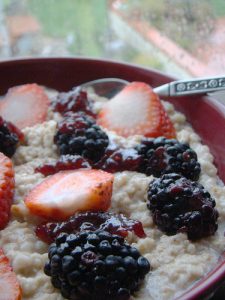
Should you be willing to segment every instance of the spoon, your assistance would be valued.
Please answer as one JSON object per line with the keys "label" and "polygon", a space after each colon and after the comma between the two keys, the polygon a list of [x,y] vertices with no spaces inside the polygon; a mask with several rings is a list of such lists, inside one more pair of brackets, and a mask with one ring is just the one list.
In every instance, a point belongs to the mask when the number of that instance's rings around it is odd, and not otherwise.
{"label": "spoon", "polygon": [[[210,92],[214,92],[222,90],[225,90],[225,76],[220,77],[215,77],[199,78],[195,79],[174,81],[157,87],[152,90],[160,96],[175,97],[187,95],[206,94]],[[91,88],[100,96],[111,98],[124,88],[129,82],[123,79],[117,78],[103,78],[91,81],[82,84],[77,88],[86,89]]]}

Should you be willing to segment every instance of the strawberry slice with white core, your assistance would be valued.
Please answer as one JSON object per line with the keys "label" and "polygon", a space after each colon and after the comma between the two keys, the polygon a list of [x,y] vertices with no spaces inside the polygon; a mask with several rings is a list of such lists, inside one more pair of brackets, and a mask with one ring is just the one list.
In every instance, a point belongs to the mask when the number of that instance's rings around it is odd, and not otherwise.
{"label": "strawberry slice with white core", "polygon": [[33,189],[32,189],[25,199],[25,203],[31,213],[48,219],[57,220],[64,220],[78,211],[85,211],[89,210],[96,211],[105,211],[110,207],[113,181],[114,176],[106,172],[99,170],[84,169],[80,170],[59,172],[47,178]]}
{"label": "strawberry slice with white core", "polygon": [[15,273],[13,271],[8,259],[4,254],[2,249],[0,249],[0,300],[21,300],[22,298],[21,299],[22,292]]}
{"label": "strawberry slice with white core", "polygon": [[0,102],[0,115],[6,120],[11,122],[16,125],[20,129],[22,129],[29,126],[29,127],[45,121],[47,117],[47,114],[50,101],[47,95],[42,87],[35,84],[27,84],[11,88],[6,95]]}
{"label": "strawberry slice with white core", "polygon": [[0,230],[4,229],[9,221],[10,219],[10,213],[11,207],[13,200],[15,184],[14,175],[13,165],[11,159],[4,155],[4,154],[0,152]]}
{"label": "strawberry slice with white core", "polygon": [[[116,132],[119,135],[126,137],[133,135],[143,135],[149,137],[156,137],[161,135],[161,129],[164,123],[164,119],[162,119],[162,112],[166,113],[157,94],[154,93],[152,89],[148,84],[141,82],[133,82],[129,84],[119,93],[104,105],[97,118],[97,123],[103,127]],[[176,134],[173,128],[173,136]]]}

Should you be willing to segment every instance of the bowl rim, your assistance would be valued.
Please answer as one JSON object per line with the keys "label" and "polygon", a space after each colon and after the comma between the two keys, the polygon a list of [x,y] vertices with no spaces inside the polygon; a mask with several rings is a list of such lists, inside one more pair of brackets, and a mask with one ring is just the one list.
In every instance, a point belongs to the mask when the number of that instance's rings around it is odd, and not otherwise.
{"label": "bowl rim", "polygon": [[[11,59],[5,58],[0,61],[0,69],[2,65],[10,65],[17,66],[24,63],[24,64],[29,63],[29,64],[42,62],[46,63],[49,61],[53,62],[54,61],[66,62],[73,61],[82,61],[85,63],[90,62],[102,63],[102,62],[111,64],[117,66],[133,68],[147,72],[149,75],[157,75],[164,78],[166,82],[172,81],[177,79],[173,75],[165,74],[162,72],[149,67],[144,67],[139,65],[121,61],[112,59],[90,57],[86,56],[66,56],[60,57],[56,56],[48,57],[28,57],[24,56]],[[202,278],[196,282],[187,290],[181,295],[175,298],[178,300],[196,300],[200,297],[205,297],[209,295],[209,293],[214,293],[215,289],[222,285],[225,281],[225,254],[222,254],[220,259],[215,267],[208,273]],[[216,99],[213,99],[213,95],[203,97],[203,101],[207,101],[207,105],[212,106],[216,109],[218,113],[222,114],[225,120],[225,106],[221,102]]]}
{"label": "bowl rim", "polygon": [[168,78],[169,81],[178,80],[173,74],[166,74],[159,70],[149,67],[145,67],[141,65],[133,63],[125,62],[121,60],[117,59],[100,58],[91,56],[68,55],[67,55],[65,56],[31,56],[27,56],[13,57],[12,59],[6,58],[1,58],[0,63],[1,64],[15,63],[22,62],[45,61],[50,60],[55,61],[53,60],[67,61],[71,60],[76,61],[80,60],[81,61],[88,61],[97,62],[101,63],[102,62],[125,66],[129,67],[133,67],[154,73]]}

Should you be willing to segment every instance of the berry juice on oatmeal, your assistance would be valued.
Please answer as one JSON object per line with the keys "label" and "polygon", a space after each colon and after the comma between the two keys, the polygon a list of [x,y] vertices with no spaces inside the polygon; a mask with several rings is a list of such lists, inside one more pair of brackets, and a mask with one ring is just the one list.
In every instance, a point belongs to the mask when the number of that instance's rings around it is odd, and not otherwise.
{"label": "berry juice on oatmeal", "polygon": [[[161,101],[147,84],[140,82],[133,82],[109,101],[87,92],[76,89],[49,97],[48,91],[35,84],[28,84],[10,89],[0,104],[0,114],[2,118],[0,123],[2,188],[15,178],[7,193],[0,197],[4,220],[1,225],[0,240],[2,262],[9,275],[8,288],[4,295],[13,299],[172,299],[180,295],[214,267],[224,249],[224,234],[225,207],[223,200],[225,188],[219,181],[212,157],[207,146],[201,144],[200,138],[186,121],[184,115],[174,110],[171,104]],[[20,114],[10,113],[18,107]],[[38,111],[31,109],[35,102]]]}

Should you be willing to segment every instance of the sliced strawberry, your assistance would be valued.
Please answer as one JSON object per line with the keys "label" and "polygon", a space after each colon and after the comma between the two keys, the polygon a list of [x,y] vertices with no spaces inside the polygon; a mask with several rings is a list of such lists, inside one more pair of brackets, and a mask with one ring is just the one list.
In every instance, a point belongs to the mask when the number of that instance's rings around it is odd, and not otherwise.
{"label": "sliced strawberry", "polygon": [[149,85],[141,82],[133,82],[128,85],[112,99],[108,102],[105,105],[98,115],[97,120],[98,124],[110,130],[115,131],[119,135],[126,137],[137,134],[149,137],[156,137],[161,135],[162,127],[164,124],[164,120],[162,117],[162,113],[166,115],[166,113],[157,95],[153,91]]}
{"label": "sliced strawberry", "polygon": [[110,207],[112,191],[113,175],[100,170],[86,169],[70,171],[63,171],[50,176],[32,190],[25,199],[25,203],[31,213],[48,219],[57,220],[63,220],[76,213],[74,212],[91,210],[94,211],[105,211]]}
{"label": "sliced strawberry", "polygon": [[47,119],[47,113],[49,105],[49,99],[47,95],[44,91],[44,89],[36,84],[26,84],[11,88],[3,99],[0,103],[0,115],[6,120],[11,122],[16,125],[20,129],[30,126],[34,126],[36,124],[41,123]]}
{"label": "sliced strawberry", "polygon": [[2,153],[0,153],[0,230],[5,228],[10,218],[10,210],[12,203],[13,199],[15,182],[14,181],[14,173],[12,163],[12,161]]}
{"label": "sliced strawberry", "polygon": [[169,139],[175,138],[176,136],[176,132],[173,124],[171,120],[165,110],[163,109],[162,113],[161,114],[161,129],[160,127],[161,133],[160,135],[165,137]]}
{"label": "sliced strawberry", "polygon": [[15,273],[13,271],[11,266],[10,265],[9,260],[4,254],[2,249],[0,249],[0,300],[21,300],[22,298],[22,292]]}

